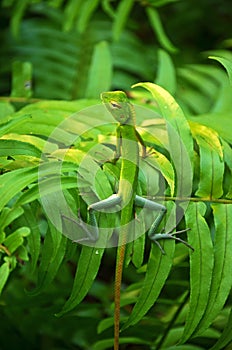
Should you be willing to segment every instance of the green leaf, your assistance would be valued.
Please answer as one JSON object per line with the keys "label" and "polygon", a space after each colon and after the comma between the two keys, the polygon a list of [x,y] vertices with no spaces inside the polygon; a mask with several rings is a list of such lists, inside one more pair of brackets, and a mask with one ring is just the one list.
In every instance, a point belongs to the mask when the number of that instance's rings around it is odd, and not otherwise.
{"label": "green leaf", "polygon": [[23,113],[17,118],[13,119],[8,122],[4,123],[6,124],[1,124],[0,131],[0,137],[10,132],[11,132],[12,129],[19,127],[19,129],[22,129],[21,125],[29,121],[31,117],[31,115]]}
{"label": "green leaf", "polygon": [[21,245],[17,250],[17,257],[22,260],[26,262],[26,261],[28,262],[29,261],[29,257],[27,248],[25,246]]}
{"label": "green leaf", "polygon": [[67,171],[76,171],[76,166],[75,164],[63,162],[62,165],[62,170],[60,162],[52,162],[47,164],[47,163],[43,164],[39,167],[32,167],[24,169],[18,169],[1,175],[0,180],[0,210],[17,194],[23,189],[34,182],[38,180],[38,169],[39,171],[39,177],[42,178],[45,176],[56,174],[61,174],[61,170],[64,172]]}
{"label": "green leaf", "polygon": [[15,140],[6,140],[0,139],[0,156],[8,156],[23,155],[30,156],[38,158],[41,158],[41,151],[33,145],[29,143],[19,141]]}
{"label": "green leaf", "polygon": [[36,179],[38,175],[38,168],[36,167],[37,168],[20,169],[1,175],[0,182],[1,183],[0,190],[0,209],[1,209],[20,191],[25,187]]}
{"label": "green leaf", "polygon": [[106,13],[110,16],[108,17],[115,18],[115,14],[116,16],[114,8],[111,5],[111,0],[102,0],[102,7],[105,12]]}
{"label": "green leaf", "polygon": [[204,332],[209,326],[222,309],[230,292],[232,285],[232,276],[231,271],[232,261],[232,257],[231,253],[232,249],[232,205],[212,204],[213,211],[216,230],[215,232],[214,253],[214,262],[213,277],[211,284],[207,307],[206,308],[203,316],[194,333],[194,336],[198,336]]}
{"label": "green leaf", "polygon": [[157,245],[152,243],[151,246],[150,254],[147,266],[147,269],[142,288],[141,292],[131,314],[125,324],[123,325],[122,330],[123,330],[134,324],[138,323],[153,305],[157,299],[163,287],[171,269],[172,265],[172,261],[175,249],[175,244],[174,240],[164,240],[164,242],[161,242],[163,248],[166,253],[164,256],[161,251]]}
{"label": "green leaf", "polygon": [[[150,155],[143,160],[141,161],[142,165],[141,169],[143,169],[143,164],[144,162],[148,164],[154,172],[154,169],[159,170],[164,178],[167,182],[170,188],[170,193],[172,197],[174,195],[175,187],[175,173],[172,165],[170,161],[161,153],[155,150],[153,150],[151,155]],[[154,195],[157,193],[155,192],[156,193],[148,191],[150,192],[147,193]]]}
{"label": "green leaf", "polygon": [[10,23],[12,33],[16,38],[18,35],[19,29],[21,20],[26,9],[30,1],[31,0],[23,0],[19,2],[16,2],[11,20],[11,25]]}
{"label": "green leaf", "polygon": [[[230,173],[230,178],[231,180],[232,176],[232,149],[230,145],[226,142],[222,140],[222,145],[223,149],[224,157],[225,162],[229,169]],[[229,182],[229,186],[228,193],[226,193],[226,197],[228,198],[232,198],[232,181],[230,180]]]}
{"label": "green leaf", "polygon": [[88,292],[97,274],[101,261],[104,251],[104,249],[86,246],[82,246],[81,254],[78,263],[73,286],[71,294],[69,298],[65,304],[63,308],[57,315],[58,317],[73,309],[81,302]]}
{"label": "green leaf", "polygon": [[38,136],[30,135],[26,135],[13,133],[9,133],[3,136],[2,135],[2,139],[7,140],[15,140],[27,143],[27,144],[31,144],[35,147],[41,151],[43,151],[46,144],[46,149],[47,153],[50,153],[55,151],[58,147],[57,145],[47,140],[45,140]]}
{"label": "green leaf", "polygon": [[[192,64],[180,68],[179,67],[177,71],[179,84],[184,85],[185,89],[181,89],[179,97],[182,99],[181,94],[184,94],[185,98],[184,99],[186,104],[188,104],[195,113],[199,114],[209,110],[215,101],[215,97],[218,92],[218,85],[221,84],[222,77],[220,75],[220,79],[218,79],[215,71],[211,71],[207,69],[208,67],[197,65]],[[202,98],[203,95],[206,98]]]}
{"label": "green leaf", "polygon": [[52,176],[52,177],[43,181],[42,181],[38,184],[33,185],[25,192],[20,196],[16,202],[16,205],[21,205],[32,202],[33,201],[40,198],[45,195],[58,191],[71,188],[76,188],[77,184],[77,180],[76,177],[72,176]]}
{"label": "green leaf", "polygon": [[80,11],[79,19],[77,23],[77,28],[80,33],[83,33],[85,30],[89,22],[91,17],[98,5],[100,0],[86,0],[83,4]]}
{"label": "green leaf", "polygon": [[220,141],[216,132],[204,126],[195,123],[191,123],[191,129],[194,136],[199,147],[200,157],[200,180],[196,194],[196,195],[200,197],[211,198],[220,198],[223,193],[223,176],[224,172],[223,153],[222,147]]}
{"label": "green leaf", "polygon": [[89,70],[88,76],[87,85],[85,96],[88,98],[99,98],[101,92],[109,90],[111,85],[112,79],[112,67],[111,54],[107,42],[103,41],[95,45],[91,63]]}
{"label": "green leaf", "polygon": [[164,349],[166,350],[204,350],[206,349],[195,345],[175,345],[177,346],[173,346],[166,348]]}
{"label": "green leaf", "polygon": [[[225,82],[222,86],[216,99],[213,107],[210,111],[211,119],[214,119],[214,117],[212,117],[212,113],[216,114],[220,114],[219,113],[223,116],[229,113],[230,113],[231,107],[231,102],[230,97],[232,93],[232,85],[228,84]],[[219,127],[223,127],[222,123],[220,123]],[[225,126],[224,124],[224,129],[226,129]]]}
{"label": "green leaf", "polygon": [[151,7],[147,7],[146,10],[149,21],[152,28],[159,42],[164,49],[172,53],[174,53],[178,51],[176,47],[171,43],[169,39],[166,35],[163,28],[160,18],[160,17],[157,10]]}
{"label": "green leaf", "polygon": [[[137,344],[142,346],[143,345],[150,345],[150,341],[147,341],[141,338],[131,337],[120,337],[119,342],[120,345],[127,344]],[[114,344],[114,340],[112,337],[111,339],[107,339],[99,341],[92,346],[92,350],[99,350],[112,349]]]}
{"label": "green leaf", "polygon": [[14,112],[14,108],[9,102],[1,101],[0,102],[0,126],[3,123],[7,122],[9,118],[9,114],[10,115]]}
{"label": "green leaf", "polygon": [[144,213],[140,211],[139,215],[139,219],[134,221],[131,223],[130,230],[134,234],[134,238],[131,242],[127,243],[124,261],[125,268],[126,266],[127,268],[132,260],[133,265],[137,268],[141,267],[144,258],[145,240],[145,235],[140,233],[144,233],[146,230],[145,226]]}
{"label": "green leaf", "polygon": [[28,293],[31,295],[36,295],[45,289],[52,282],[56,275],[65,255],[66,249],[67,238],[60,232],[49,222],[49,229],[46,234],[43,246],[41,261],[40,265],[38,269],[38,284],[35,289]]}
{"label": "green leaf", "polygon": [[175,246],[174,241],[165,241],[163,247],[167,255],[162,255],[161,251],[156,245],[152,244],[150,255],[147,267],[147,271],[145,277],[142,289],[137,302],[134,307],[132,313],[127,321],[122,328],[123,331],[126,328],[139,322],[142,318],[154,304],[158,297],[162,289],[169,274],[172,264],[172,260],[174,252]]}
{"label": "green leaf", "polygon": [[28,227],[20,227],[14,232],[8,235],[3,242],[4,244],[10,252],[10,253],[14,253],[19,246],[23,244],[24,238],[25,237],[29,235],[31,231],[30,230]]}
{"label": "green leaf", "polygon": [[223,65],[226,70],[227,71],[230,83],[232,86],[232,59],[228,59],[227,57],[209,56],[210,59],[213,59],[217,61]]}
{"label": "green leaf", "polygon": [[166,126],[168,134],[169,149],[168,150],[170,154],[172,163],[175,168],[176,176],[176,196],[185,197],[191,194],[192,179],[193,149],[193,142],[190,131],[189,125],[181,109],[172,96],[165,90],[157,85],[150,83],[139,83],[132,86],[133,87],[142,87],[150,91],[158,105],[160,115],[163,117],[166,122]]}
{"label": "green leaf", "polygon": [[[232,128],[232,122],[231,113],[229,112],[225,113],[215,113],[205,114],[197,116],[197,120],[195,116],[188,116],[188,119],[194,122],[196,122],[210,128],[210,129],[214,129],[220,136],[229,142],[232,143],[232,135],[230,131]],[[231,96],[231,91],[230,94]]]}
{"label": "green leaf", "polygon": [[[142,267],[141,266],[143,262],[145,246],[145,235],[143,234],[131,243],[132,245],[132,254],[131,258],[132,262],[136,268]],[[140,231],[140,232],[144,232],[145,229],[143,225],[144,220],[141,220],[141,224],[139,223],[142,227]],[[141,213],[140,216],[141,218]],[[137,231],[138,233],[138,228]],[[126,262],[126,259],[125,260]]]}
{"label": "green leaf", "polygon": [[114,323],[114,317],[110,317],[102,319],[100,323],[98,324],[98,328],[97,330],[98,334],[99,334],[108,329],[109,328],[113,327]]}
{"label": "green leaf", "polygon": [[83,3],[82,0],[71,0],[67,2],[67,3],[64,10],[64,17],[65,17],[63,25],[63,29],[64,31],[68,31],[72,29],[75,21],[80,11],[81,5]]}
{"label": "green leaf", "polygon": [[[87,107],[92,106],[94,102],[99,104],[99,100],[91,100],[81,100],[77,102],[57,101],[42,101],[35,104],[28,105],[16,113],[15,113],[14,117],[20,116],[21,114],[30,113],[31,118],[25,123],[24,127],[12,127],[10,131],[13,133],[33,135],[41,135],[50,137],[53,136],[52,140],[49,139],[46,146],[49,146],[49,152],[51,142],[55,140],[69,146],[76,140],[81,133],[90,131],[89,132],[92,138],[94,131],[96,135],[100,132],[98,128],[93,129],[93,125],[99,125],[99,116],[96,116],[96,110],[94,116],[93,115],[94,108],[87,109],[83,111],[85,118],[83,121],[83,115],[78,113],[81,110]],[[103,106],[98,104],[99,111],[103,110]],[[102,118],[107,118],[103,114]]]}
{"label": "green leaf", "polygon": [[11,96],[14,97],[24,97],[28,98],[31,97],[32,93],[31,83],[32,69],[32,64],[29,62],[21,62],[17,61],[13,63],[13,72],[12,85],[12,89]]}
{"label": "green leaf", "polygon": [[1,278],[0,279],[0,295],[2,291],[4,286],[6,283],[10,273],[10,269],[9,264],[10,263],[6,262],[2,264],[0,268],[0,274]]}
{"label": "green leaf", "polygon": [[116,14],[113,24],[113,36],[114,40],[118,40],[119,39],[122,32],[128,19],[128,17],[132,9],[134,2],[134,0],[121,0],[119,3]]}
{"label": "green leaf", "polygon": [[156,84],[161,86],[166,89],[169,93],[174,94],[175,94],[176,90],[176,74],[174,65],[169,54],[165,51],[159,48],[158,53],[158,66],[157,73],[155,81]]}
{"label": "green leaf", "polygon": [[[24,215],[20,217],[20,225],[26,226],[29,227],[32,233],[27,238],[27,243],[30,256],[30,261],[31,273],[33,274],[37,268],[37,264],[40,252],[40,244],[41,238],[39,226],[37,217],[35,215],[38,209],[39,204],[37,203],[33,203],[30,205],[24,205]],[[18,209],[22,207],[17,207],[14,209]]]}
{"label": "green leaf", "polygon": [[[174,325],[169,331],[166,337],[166,338],[162,344],[162,349],[169,350],[185,350],[183,349],[190,350],[203,350],[206,348],[198,347],[195,345],[191,345],[185,344],[187,345],[181,344],[179,346],[179,340],[183,332],[183,327],[177,327]],[[212,338],[210,337],[215,338],[215,332],[218,337],[218,332],[214,331],[210,332],[209,330],[207,336],[205,333],[205,337]]]}
{"label": "green leaf", "polygon": [[190,297],[189,310],[183,335],[180,342],[183,343],[188,339],[189,339],[196,329],[204,314],[206,309],[210,294],[210,290],[213,274],[214,258],[214,254],[212,241],[209,228],[204,218],[206,207],[204,203],[198,202],[200,203],[190,203],[185,214],[186,226],[191,228],[188,234],[188,243],[193,247],[195,251],[190,253],[190,288],[191,286]]}
{"label": "green leaf", "polygon": [[0,214],[0,242],[2,242],[5,238],[5,236],[4,229],[8,226],[16,219],[22,215],[24,211],[22,207],[12,208],[4,207],[6,208],[3,208]]}
{"label": "green leaf", "polygon": [[[218,341],[210,350],[217,350],[226,349],[226,346],[230,344],[232,340],[232,308],[231,310],[227,325],[226,326],[223,331],[221,336]],[[227,349],[229,350],[229,348]]]}
{"label": "green leaf", "polygon": [[153,6],[157,7],[166,5],[166,4],[179,1],[180,0],[149,0],[149,1]]}
{"label": "green leaf", "polygon": [[[157,154],[155,151],[151,153],[153,154],[147,157],[143,159],[143,158],[140,159],[139,168],[139,179],[141,182],[140,186],[144,185],[143,186],[145,196],[146,195],[154,196],[159,192],[160,188],[160,171],[163,175],[159,167],[160,154]],[[143,184],[142,182],[143,179]]]}

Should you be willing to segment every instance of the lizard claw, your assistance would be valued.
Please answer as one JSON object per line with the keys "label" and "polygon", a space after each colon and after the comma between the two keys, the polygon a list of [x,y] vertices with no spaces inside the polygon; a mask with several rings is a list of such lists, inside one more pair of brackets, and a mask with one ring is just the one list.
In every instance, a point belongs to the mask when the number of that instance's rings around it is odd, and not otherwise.
{"label": "lizard claw", "polygon": [[[173,239],[184,244],[193,251],[194,251],[194,248],[189,244],[185,241],[178,237],[174,236],[174,235],[189,231],[191,229],[189,228],[174,232],[170,231],[166,233],[159,233],[155,234],[149,238],[159,247],[160,251],[161,249],[162,254],[166,254],[164,250],[158,241],[162,239]],[[164,231],[163,229],[162,231]]]}

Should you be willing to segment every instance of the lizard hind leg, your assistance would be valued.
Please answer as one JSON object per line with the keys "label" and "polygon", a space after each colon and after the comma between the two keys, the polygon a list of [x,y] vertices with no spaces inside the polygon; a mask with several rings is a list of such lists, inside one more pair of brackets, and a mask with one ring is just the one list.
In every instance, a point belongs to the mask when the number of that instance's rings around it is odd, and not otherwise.
{"label": "lizard hind leg", "polygon": [[189,228],[182,230],[174,232],[175,226],[171,231],[164,233],[165,232],[160,233],[156,233],[156,232],[166,213],[166,209],[163,205],[139,196],[136,196],[135,201],[136,206],[144,207],[151,210],[158,211],[158,215],[154,221],[153,222],[149,230],[148,231],[148,236],[151,240],[153,242],[158,246],[162,253],[162,254],[166,254],[164,250],[159,242],[159,240],[166,239],[173,239],[186,245],[186,246],[194,251],[194,248],[185,241],[178,237],[174,236],[174,235],[189,231]]}
{"label": "lizard hind leg", "polygon": [[157,244],[160,249],[163,255],[165,252],[161,245],[160,246],[159,240],[166,239],[172,239],[174,240],[182,243],[192,250],[194,251],[194,248],[188,243],[184,240],[178,237],[174,236],[174,235],[189,231],[190,229],[188,228],[186,229],[174,232],[160,233],[154,233],[149,235],[149,238],[156,244]]}

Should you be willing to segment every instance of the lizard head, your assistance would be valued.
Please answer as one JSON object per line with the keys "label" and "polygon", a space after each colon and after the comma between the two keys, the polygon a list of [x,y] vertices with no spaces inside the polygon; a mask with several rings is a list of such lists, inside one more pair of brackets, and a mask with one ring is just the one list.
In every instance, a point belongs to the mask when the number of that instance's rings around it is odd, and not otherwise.
{"label": "lizard head", "polygon": [[116,120],[121,124],[126,124],[129,120],[131,116],[130,103],[128,99],[126,94],[122,91],[113,91],[111,92],[103,92],[101,95],[101,99],[103,103],[104,103],[106,107],[115,119]]}

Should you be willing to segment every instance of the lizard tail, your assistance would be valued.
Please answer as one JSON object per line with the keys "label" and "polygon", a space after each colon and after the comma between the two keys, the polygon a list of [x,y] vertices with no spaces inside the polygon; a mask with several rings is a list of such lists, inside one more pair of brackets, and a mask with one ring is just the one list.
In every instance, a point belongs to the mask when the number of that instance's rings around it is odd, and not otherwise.
{"label": "lizard tail", "polygon": [[118,247],[117,254],[117,259],[115,277],[115,283],[114,302],[115,304],[114,309],[114,350],[118,350],[119,348],[119,342],[120,322],[120,295],[121,291],[122,273],[123,269],[125,252],[126,245],[124,242],[124,244]]}

